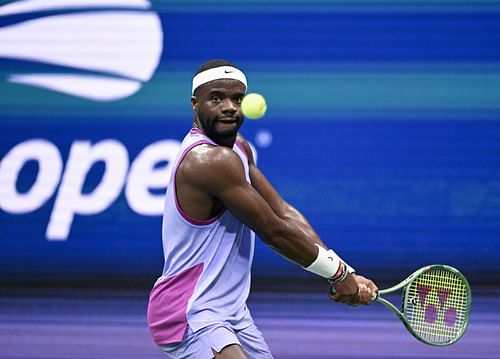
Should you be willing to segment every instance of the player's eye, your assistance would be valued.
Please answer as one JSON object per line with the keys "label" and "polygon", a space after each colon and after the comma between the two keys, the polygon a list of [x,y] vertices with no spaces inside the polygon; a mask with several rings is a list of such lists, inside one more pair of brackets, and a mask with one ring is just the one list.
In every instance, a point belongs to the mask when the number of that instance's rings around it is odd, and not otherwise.
{"label": "player's eye", "polygon": [[242,100],[243,97],[239,96],[240,97],[236,97],[234,100],[235,103],[240,104],[241,104]]}
{"label": "player's eye", "polygon": [[220,97],[218,96],[213,96],[212,98],[211,96],[211,101],[215,103],[220,103],[221,101]]}

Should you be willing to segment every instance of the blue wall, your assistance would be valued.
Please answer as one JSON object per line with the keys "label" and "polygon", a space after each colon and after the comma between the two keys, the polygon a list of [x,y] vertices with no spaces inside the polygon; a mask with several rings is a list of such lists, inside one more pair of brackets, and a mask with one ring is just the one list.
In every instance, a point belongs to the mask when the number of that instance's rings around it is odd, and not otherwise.
{"label": "blue wall", "polygon": [[[454,264],[475,282],[500,283],[500,111],[500,4],[494,1],[480,2],[388,1],[316,2],[278,1],[271,5],[249,0],[233,4],[218,1],[186,2],[153,1],[151,8],[111,8],[33,9],[23,12],[0,13],[0,73],[0,283],[66,282],[143,280],[157,276],[162,269],[161,216],[137,212],[125,192],[131,177],[125,176],[116,193],[103,208],[83,213],[70,200],[58,206],[61,218],[66,207],[75,212],[66,235],[51,236],[46,232],[55,211],[57,198],[63,198],[62,179],[73,167],[69,166],[70,150],[83,140],[95,147],[112,138],[115,148],[125,148],[127,174],[132,173],[132,164],[148,146],[166,140],[180,141],[191,125],[190,78],[200,63],[212,58],[228,58],[248,72],[250,90],[260,92],[268,99],[269,113],[262,121],[247,121],[242,132],[256,146],[260,167],[283,196],[306,215],[323,239],[361,272],[386,280],[399,280],[418,267],[430,263]],[[33,46],[35,58],[22,57],[20,48],[5,53],[17,25],[41,19],[49,20],[65,15],[104,14],[111,12],[155,15],[161,22],[161,56],[150,77],[133,76],[134,72],[116,73],[112,70],[38,58],[46,50],[35,47],[37,37],[29,32],[23,46]],[[41,179],[41,166],[33,157],[50,155],[40,152],[27,155],[18,172],[5,164],[13,159],[13,148],[37,138],[60,155],[61,166],[54,189],[33,209],[19,209],[10,202],[12,179],[20,204]],[[43,74],[59,75],[102,76],[139,85],[137,90],[112,100],[91,98],[65,89],[16,82],[14,75]],[[254,278],[309,276],[258,242],[255,258]],[[110,169],[99,160],[86,171],[81,193],[90,197]],[[82,58],[89,55],[76,39],[76,28],[70,29],[66,46],[77,50]],[[165,185],[150,184],[148,198],[161,198]],[[167,169],[170,153],[156,163],[153,172]],[[110,25],[120,39],[129,36],[132,41],[150,41],[142,38],[133,40],[134,32],[125,33]],[[47,47],[53,46],[57,37],[50,33],[44,37]],[[91,56],[105,58],[105,50]]]}

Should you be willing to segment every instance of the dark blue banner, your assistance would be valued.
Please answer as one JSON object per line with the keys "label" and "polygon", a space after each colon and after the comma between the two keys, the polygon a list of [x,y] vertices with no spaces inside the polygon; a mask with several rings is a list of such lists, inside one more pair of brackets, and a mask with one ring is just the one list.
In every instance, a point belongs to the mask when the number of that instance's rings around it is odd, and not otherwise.
{"label": "dark blue banner", "polygon": [[[13,1],[0,5],[0,283],[145,283],[161,273],[163,258],[161,243],[161,212],[170,166],[181,140],[191,126],[190,79],[200,63],[212,58],[228,58],[248,73],[250,90],[263,93],[270,109],[261,121],[247,121],[242,132],[256,149],[259,166],[285,199],[305,214],[325,242],[361,272],[379,279],[399,280],[419,267],[436,262],[456,266],[476,283],[497,281],[500,276],[500,77],[500,12],[496,2],[436,5],[422,0],[404,4],[398,1],[341,3],[315,2],[287,2],[259,7],[251,0],[221,8],[214,2],[187,2],[183,6],[164,1],[125,1],[121,5],[80,1],[67,5]],[[311,276],[300,268],[284,260],[258,240],[254,264],[254,278]]]}

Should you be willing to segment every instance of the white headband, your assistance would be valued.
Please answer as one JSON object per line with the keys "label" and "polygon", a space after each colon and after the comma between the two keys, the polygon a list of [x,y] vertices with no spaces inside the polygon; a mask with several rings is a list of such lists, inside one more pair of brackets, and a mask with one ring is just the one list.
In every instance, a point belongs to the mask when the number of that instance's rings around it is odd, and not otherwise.
{"label": "white headband", "polygon": [[233,79],[239,81],[245,85],[245,90],[247,87],[247,82],[245,74],[237,68],[230,66],[219,66],[221,67],[211,68],[201,72],[195,75],[192,82],[192,94],[194,95],[195,90],[200,86],[211,81],[222,79]]}

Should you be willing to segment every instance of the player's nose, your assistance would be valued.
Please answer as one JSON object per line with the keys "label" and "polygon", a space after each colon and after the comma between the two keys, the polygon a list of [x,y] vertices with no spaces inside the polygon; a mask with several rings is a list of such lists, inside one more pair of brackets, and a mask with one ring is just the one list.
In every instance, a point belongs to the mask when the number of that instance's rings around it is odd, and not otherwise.
{"label": "player's nose", "polygon": [[238,110],[238,106],[230,99],[225,99],[222,103],[222,112],[227,113],[236,113]]}

